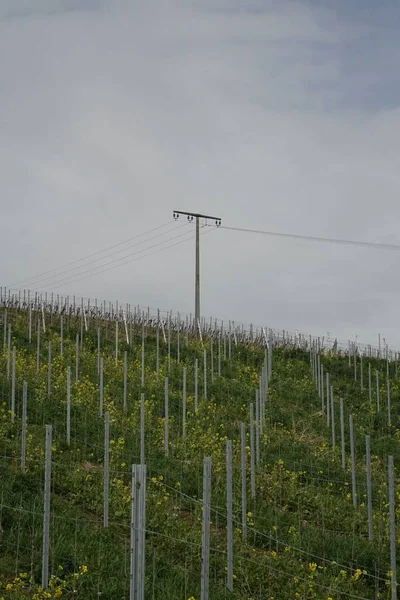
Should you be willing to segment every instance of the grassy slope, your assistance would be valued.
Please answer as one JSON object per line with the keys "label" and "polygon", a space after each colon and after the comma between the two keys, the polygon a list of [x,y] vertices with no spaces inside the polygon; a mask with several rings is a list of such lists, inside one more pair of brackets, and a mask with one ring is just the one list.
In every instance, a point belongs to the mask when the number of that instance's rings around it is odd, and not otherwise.
{"label": "grassy slope", "polygon": [[[210,596],[213,600],[229,598],[317,599],[362,598],[390,598],[387,577],[389,562],[387,491],[387,454],[393,454],[398,465],[399,387],[392,381],[392,428],[386,427],[386,388],[382,382],[380,414],[376,414],[374,392],[372,405],[355,378],[346,358],[324,356],[325,369],[331,373],[336,395],[336,449],[332,449],[331,438],[312,377],[309,354],[300,350],[275,349],[266,424],[261,442],[261,459],[257,471],[257,498],[253,503],[248,492],[248,544],[241,539],[240,421],[249,422],[249,403],[254,401],[265,350],[252,346],[233,346],[231,359],[222,360],[222,375],[208,384],[208,399],[200,398],[198,414],[194,414],[194,360],[202,360],[201,344],[180,339],[180,365],[177,361],[177,339],[172,339],[170,360],[162,341],[160,371],[157,379],[155,330],[148,330],[146,339],[146,462],[148,467],[146,573],[146,598],[169,600],[200,598],[202,469],[204,455],[212,456],[212,512]],[[1,541],[0,552],[1,598],[46,597],[36,589],[41,576],[41,554],[45,423],[53,424],[53,466],[50,571],[56,577],[49,597],[94,598],[112,599],[129,598],[130,466],[139,460],[139,423],[141,363],[141,338],[136,330],[133,346],[125,345],[121,331],[118,362],[115,358],[115,324],[102,325],[102,353],[104,357],[105,406],[111,417],[111,455],[110,526],[103,529],[103,457],[104,421],[99,416],[96,324],[91,322],[80,353],[79,381],[72,383],[72,446],[66,445],[66,369],[69,364],[75,377],[75,341],[80,323],[65,323],[64,353],[61,357],[58,320],[41,335],[41,367],[36,373],[36,333],[29,345],[25,313],[13,313],[13,342],[17,349],[17,415],[12,425],[9,412],[12,379],[7,379],[7,352],[0,356],[1,407],[0,420]],[[233,439],[234,471],[234,508],[235,592],[226,591],[225,439]],[[349,412],[354,414],[359,507],[352,507],[350,465],[344,472],[341,467],[338,395],[345,399],[346,435]],[[371,433],[372,453],[375,542],[368,542],[365,473],[365,433]],[[28,421],[27,472],[20,473],[22,381],[28,380]],[[170,377],[170,455],[164,456],[164,376]],[[182,365],[188,368],[187,437],[182,437]],[[123,351],[128,350],[128,414],[123,413]],[[48,340],[52,342],[52,391],[47,395]],[[373,369],[380,368],[384,383],[385,361],[374,361]],[[203,390],[201,373],[199,391]]]}

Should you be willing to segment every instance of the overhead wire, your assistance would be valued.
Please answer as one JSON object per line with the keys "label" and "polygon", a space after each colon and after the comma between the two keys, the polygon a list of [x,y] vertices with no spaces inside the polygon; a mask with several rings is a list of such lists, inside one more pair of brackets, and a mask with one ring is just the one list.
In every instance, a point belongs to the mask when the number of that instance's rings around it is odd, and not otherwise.
{"label": "overhead wire", "polygon": [[173,237],[156,243],[149,246],[136,251],[125,256],[114,259],[104,264],[96,266],[78,273],[58,279],[56,281],[45,284],[42,289],[50,287],[61,282],[67,281],[76,277],[79,276],[94,272],[107,266],[112,264],[119,263],[124,260],[137,255],[150,249],[161,245],[167,243],[167,242],[181,237],[187,235],[187,231],[183,233]]}
{"label": "overhead wire", "polygon": [[223,229],[232,231],[248,233],[299,240],[344,245],[349,245],[357,247],[363,247],[375,249],[400,251],[400,245],[394,244],[381,243],[333,238],[318,236],[312,236],[279,232],[244,228],[221,225],[219,229]]}
{"label": "overhead wire", "polygon": [[[179,235],[155,244],[147,248],[145,248],[130,255],[137,258],[130,258],[121,262],[122,258],[103,265],[78,274],[79,276],[84,275],[84,277],[80,277],[76,279],[72,279],[74,276],[70,276],[52,284],[45,285],[43,289],[50,287],[54,290],[64,286],[64,281],[71,279],[67,284],[75,283],[96,275],[98,275],[113,269],[148,257],[157,253],[168,249],[195,238],[195,235],[191,231],[189,237],[174,243],[163,247],[142,256],[136,256],[139,254],[178,238],[187,235],[186,231],[185,233]],[[216,228],[200,234],[202,237]],[[101,269],[95,273],[90,274],[86,276],[86,274],[98,269]],[[119,263],[111,266],[107,266],[115,262]],[[109,268],[102,268],[103,266]]]}
{"label": "overhead wire", "polygon": [[[102,261],[116,255],[135,247],[140,246],[160,237],[168,234],[177,229],[173,227],[162,233],[158,233],[155,235],[142,241],[140,241],[110,253],[108,253],[104,256],[99,257],[84,263],[84,264],[64,270],[58,271],[54,274],[46,277],[40,278],[35,280],[34,284],[36,285],[41,282],[50,281],[67,273],[79,270],[97,262]],[[80,276],[80,273],[76,273],[70,277]],[[178,229],[185,227],[185,224],[181,224]],[[105,265],[99,265],[100,267]],[[121,257],[122,259],[126,257]]]}
{"label": "overhead wire", "polygon": [[166,227],[170,225],[170,221],[169,221],[161,225],[150,229],[142,233],[122,241],[80,258],[63,264],[58,267],[39,273],[29,278],[18,281],[11,284],[7,287],[12,287],[30,282],[38,278],[48,274],[53,273],[68,266],[81,262],[110,250],[111,250],[139,238]]}
{"label": "overhead wire", "polygon": [[[400,251],[400,245],[396,244],[380,243],[365,241],[343,239],[320,236],[313,236],[247,228],[222,225],[219,227],[225,230],[290,239],[340,245],[348,245],[356,247],[362,247],[374,249],[385,250]],[[109,251],[124,245],[168,226],[171,222],[168,222],[132,237],[75,260],[63,264],[58,267],[39,273],[31,277],[13,283],[6,287],[14,287],[23,284],[25,285],[32,282],[36,284],[40,281],[46,281],[62,274],[80,269],[81,265],[64,270],[65,267],[69,267],[83,262],[90,258],[97,257]],[[85,264],[92,264],[97,261],[112,256],[146,241],[144,241],[88,262]],[[207,224],[202,226],[212,227]]]}

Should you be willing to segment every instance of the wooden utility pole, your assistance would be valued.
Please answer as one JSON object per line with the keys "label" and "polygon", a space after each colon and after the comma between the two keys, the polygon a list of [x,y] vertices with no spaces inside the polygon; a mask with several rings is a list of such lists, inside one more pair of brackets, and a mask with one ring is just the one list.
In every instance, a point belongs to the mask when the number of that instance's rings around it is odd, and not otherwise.
{"label": "wooden utility pole", "polygon": [[200,326],[200,240],[199,242],[200,234],[200,219],[211,220],[215,221],[215,224],[218,228],[221,224],[221,218],[213,216],[195,213],[173,210],[173,216],[176,221],[179,217],[179,215],[183,215],[187,216],[189,223],[196,219],[196,235],[195,266],[195,328],[196,336]]}

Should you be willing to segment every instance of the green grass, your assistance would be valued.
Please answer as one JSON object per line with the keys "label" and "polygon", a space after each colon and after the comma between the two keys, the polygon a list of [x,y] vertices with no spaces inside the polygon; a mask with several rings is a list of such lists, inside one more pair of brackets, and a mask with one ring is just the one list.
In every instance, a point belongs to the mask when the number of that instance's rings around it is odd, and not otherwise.
{"label": "green grass", "polygon": [[[208,352],[208,398],[203,398],[202,344],[195,340],[180,339],[180,364],[177,360],[177,338],[172,336],[171,355],[160,337],[160,372],[156,373],[156,330],[148,328],[145,341],[146,461],[148,469],[146,559],[146,599],[172,600],[200,598],[202,473],[204,456],[212,457],[212,509],[210,575],[210,599],[299,599],[391,598],[388,585],[389,557],[387,471],[388,453],[399,463],[400,388],[391,368],[392,426],[387,426],[385,361],[371,360],[373,368],[381,371],[381,410],[377,415],[374,389],[371,405],[367,389],[361,390],[347,357],[325,354],[321,359],[335,389],[336,449],[332,448],[331,438],[312,377],[309,352],[298,349],[277,347],[273,352],[273,370],[270,382],[267,418],[260,444],[261,459],[256,472],[256,501],[250,499],[250,459],[248,455],[248,538],[244,544],[241,533],[240,424],[243,420],[249,433],[249,404],[254,401],[264,359],[264,349],[253,344],[232,345],[232,357],[222,361],[220,378],[217,373],[217,353],[214,345],[214,384],[210,372],[210,339],[204,341]],[[17,352],[16,416],[13,424],[10,416],[11,379],[6,376],[7,350],[0,355],[0,516],[2,529],[0,535],[0,598],[45,598],[45,593],[37,590],[41,579],[45,425],[53,424],[50,573],[60,578],[46,597],[129,599],[130,491],[132,464],[140,460],[141,327],[134,330],[134,345],[127,345],[120,327],[119,360],[115,360],[115,324],[90,322],[79,356],[79,380],[75,383],[75,342],[81,324],[72,318],[64,320],[64,352],[61,357],[58,316],[41,334],[40,371],[36,372],[36,332],[29,344],[26,312],[7,311]],[[99,416],[99,388],[97,368],[97,326],[101,326],[104,363],[104,410],[110,412],[111,426],[110,493],[109,528],[103,528],[103,489],[104,421]],[[226,590],[226,526],[225,439],[233,440],[234,482],[234,593]],[[368,542],[365,466],[365,434],[371,434],[375,542]],[[26,473],[20,470],[22,382],[28,381],[28,429]],[[358,507],[352,506],[348,419],[352,412],[355,425]],[[169,378],[170,449],[168,458],[164,452],[164,376]],[[66,372],[69,365],[72,371],[71,446],[66,444]],[[345,400],[347,469],[341,468],[339,397]],[[182,437],[182,367],[187,366],[187,437]],[[123,352],[128,351],[128,411],[123,411]],[[194,412],[194,360],[199,359],[199,410]],[[47,392],[48,341],[52,341],[52,390],[49,398]],[[364,384],[368,386],[368,359],[364,359]]]}

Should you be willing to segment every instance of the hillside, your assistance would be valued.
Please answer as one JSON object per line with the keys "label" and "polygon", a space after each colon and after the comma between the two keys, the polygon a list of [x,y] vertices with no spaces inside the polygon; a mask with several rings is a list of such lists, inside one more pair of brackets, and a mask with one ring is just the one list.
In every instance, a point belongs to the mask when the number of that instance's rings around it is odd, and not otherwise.
{"label": "hillside", "polygon": [[[399,441],[400,392],[395,361],[366,357],[362,358],[311,349],[305,344],[271,340],[267,350],[262,343],[218,333],[196,340],[190,332],[136,317],[126,329],[122,321],[63,315],[31,311],[32,331],[29,335],[29,310],[2,309],[0,372],[1,396],[0,427],[0,598],[63,598],[116,600],[129,598],[132,465],[140,463],[142,452],[147,469],[145,567],[145,598],[160,600],[200,600],[202,569],[202,513],[204,457],[211,457],[211,489],[209,559],[209,598],[213,599],[387,599],[392,597],[389,527],[388,455],[394,456],[395,468],[400,464]],[[49,589],[41,590],[46,426],[52,424],[51,487],[49,527]],[[227,440],[232,440],[233,522],[233,591],[227,590]],[[366,435],[371,435],[372,531],[368,519],[366,454]],[[350,414],[354,424],[354,475],[353,480],[349,432]],[[109,416],[109,463],[104,459],[107,412]],[[245,429],[245,465],[241,451],[241,423]],[[26,438],[24,442],[24,386],[26,381]],[[323,385],[318,385],[317,364],[323,365]],[[327,390],[332,383],[333,396],[327,412]],[[105,481],[109,483],[109,503],[105,508]],[[168,432],[166,441],[166,389],[168,400]],[[344,430],[346,455],[342,455],[341,435]],[[70,405],[66,400],[70,366]],[[141,447],[141,409],[145,434]],[[341,397],[344,429],[340,424]]]}

